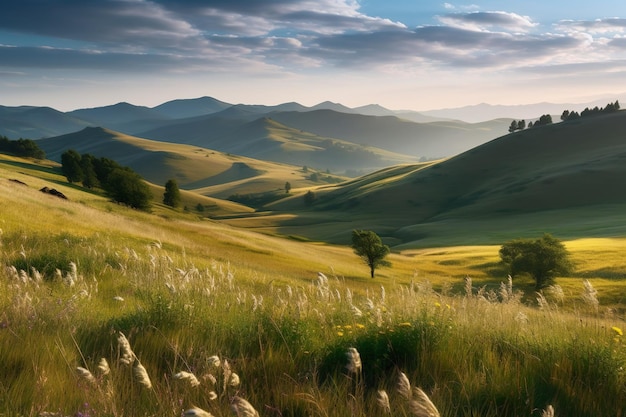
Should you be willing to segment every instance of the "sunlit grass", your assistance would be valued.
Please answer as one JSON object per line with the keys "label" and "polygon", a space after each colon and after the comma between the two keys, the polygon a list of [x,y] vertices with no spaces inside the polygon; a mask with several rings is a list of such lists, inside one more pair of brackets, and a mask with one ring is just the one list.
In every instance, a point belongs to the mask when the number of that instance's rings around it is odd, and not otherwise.
{"label": "sunlit grass", "polygon": [[[546,290],[541,299],[529,281],[518,277],[510,285],[498,260],[498,246],[458,247],[403,251],[390,256],[392,267],[378,269],[375,281],[349,248],[258,234],[212,222],[183,217],[167,218],[114,205],[103,198],[58,184],[70,201],[56,199],[36,191],[54,176],[45,179],[0,168],[1,217],[0,251],[0,415],[88,415],[93,416],[178,415],[196,406],[217,416],[232,415],[231,407],[245,399],[260,415],[355,416],[384,416],[375,395],[385,388],[393,415],[411,415],[411,405],[397,393],[398,376],[404,372],[413,388],[421,387],[443,416],[538,416],[551,404],[559,415],[593,416],[626,414],[626,344],[624,338],[623,281],[619,276],[620,239],[566,242],[578,267],[577,276],[556,278],[564,296]],[[138,362],[123,364],[118,338],[120,333],[126,336]],[[358,350],[363,367],[359,373],[348,368],[348,349]],[[597,293],[597,305],[584,298],[583,278],[589,279]],[[152,385],[141,384],[134,369],[139,362],[145,369]],[[175,375],[190,372],[200,381],[197,387]],[[110,375],[99,374],[98,365],[103,357],[110,366]],[[90,371],[96,383],[79,375],[78,366]],[[214,367],[212,357],[219,356],[222,366]],[[228,372],[235,372],[240,383],[232,382]],[[616,276],[600,276],[605,269],[615,272]],[[7,181],[15,176],[28,186]]]}

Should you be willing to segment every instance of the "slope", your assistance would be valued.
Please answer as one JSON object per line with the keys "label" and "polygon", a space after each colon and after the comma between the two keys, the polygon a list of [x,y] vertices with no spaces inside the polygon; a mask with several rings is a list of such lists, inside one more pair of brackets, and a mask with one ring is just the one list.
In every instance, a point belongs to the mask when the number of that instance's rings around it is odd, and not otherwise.
{"label": "slope", "polygon": [[444,124],[436,123],[417,123],[394,116],[369,116],[336,112],[329,110],[318,110],[307,112],[283,112],[269,115],[274,119],[286,125],[322,136],[340,139],[358,144],[377,147],[391,151],[430,159],[451,156],[472,148],[498,136],[501,132],[505,132],[510,122],[501,120],[477,126],[461,122],[449,121]]}
{"label": "slope", "polygon": [[[60,161],[62,153],[69,149],[73,149],[82,154],[88,153],[98,157],[107,157],[133,169],[149,181],[156,184],[164,184],[168,179],[175,178],[180,187],[189,190],[202,189],[199,193],[216,197],[225,198],[232,194],[256,192],[273,192],[284,187],[285,182],[289,181],[293,188],[313,185],[300,169],[292,166],[261,161],[239,156],[225,154],[211,150],[187,145],[159,142],[135,137],[102,128],[87,128],[79,132],[42,140],[37,142],[51,160]],[[219,189],[210,188],[219,185]]]}
{"label": "slope", "polygon": [[[621,235],[626,232],[623,213],[626,206],[626,194],[620,191],[626,178],[626,112],[605,115],[531,129],[504,136],[450,159],[428,165],[411,165],[395,167],[340,185],[315,189],[316,199],[312,208],[307,208],[302,198],[294,197],[275,204],[270,208],[276,211],[298,212],[300,217],[277,223],[275,230],[287,234],[303,234],[316,239],[339,241],[346,236],[351,228],[364,227],[376,229],[395,245],[429,245],[435,241],[448,244],[488,243],[508,237],[551,231],[568,237]],[[312,233],[301,226],[313,220],[319,225]],[[242,226],[255,227],[254,223],[239,221]]]}

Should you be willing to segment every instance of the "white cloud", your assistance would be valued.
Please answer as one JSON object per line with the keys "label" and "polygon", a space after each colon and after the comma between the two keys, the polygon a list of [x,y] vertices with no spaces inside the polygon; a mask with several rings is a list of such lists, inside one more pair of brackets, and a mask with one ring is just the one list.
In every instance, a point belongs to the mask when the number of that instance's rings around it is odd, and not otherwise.
{"label": "white cloud", "polygon": [[442,23],[450,26],[479,31],[496,30],[509,30],[525,32],[537,26],[530,17],[517,14],[500,11],[493,11],[491,12],[481,12],[459,13],[448,14],[443,16],[439,16],[439,19]]}

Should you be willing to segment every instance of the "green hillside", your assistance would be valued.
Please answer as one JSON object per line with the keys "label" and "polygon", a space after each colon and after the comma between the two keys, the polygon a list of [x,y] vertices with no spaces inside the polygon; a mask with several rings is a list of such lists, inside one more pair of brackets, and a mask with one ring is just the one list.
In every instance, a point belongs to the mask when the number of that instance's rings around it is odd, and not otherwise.
{"label": "green hillside", "polygon": [[[279,221],[277,227],[286,234],[302,234],[316,239],[338,241],[351,229],[357,227],[377,228],[392,244],[407,246],[490,243],[509,237],[547,231],[570,237],[622,235],[626,230],[623,216],[626,194],[620,191],[626,176],[626,112],[600,116],[526,130],[502,137],[457,156],[434,164],[393,167],[348,183],[315,189],[317,199],[313,207],[306,207],[302,196],[294,196],[268,207],[275,211],[299,212],[298,220]],[[313,232],[301,227],[310,221],[314,219],[320,224]],[[239,221],[249,227],[254,227],[254,223]]]}
{"label": "green hillside", "polygon": [[[498,246],[443,247],[397,252],[389,256],[392,266],[379,269],[375,280],[349,247],[311,242],[297,236],[286,238],[256,233],[155,203],[150,213],[130,209],[65,181],[56,163],[0,155],[0,340],[0,416],[132,416],[205,415],[228,416],[246,400],[248,415],[279,416],[389,416],[379,399],[384,389],[394,415],[414,415],[418,406],[430,405],[433,415],[504,417],[540,415],[546,410],[557,410],[557,414],[591,417],[626,413],[624,317],[624,238],[566,241],[577,268],[574,276],[557,277],[556,285],[539,294],[524,275],[507,282],[505,269],[498,262]],[[400,166],[347,183],[346,190],[371,195],[435,166]],[[39,191],[43,186],[53,187],[67,196],[67,200]],[[154,185],[155,196],[164,190]],[[253,165],[239,167],[249,173]],[[312,221],[310,231],[321,227]]]}
{"label": "green hillside", "polygon": [[275,192],[283,189],[286,182],[290,182],[293,189],[317,184],[307,178],[309,174],[302,171],[301,167],[263,161],[219,152],[194,146],[154,141],[135,137],[100,128],[88,128],[79,132],[38,141],[39,145],[50,159],[60,162],[61,154],[71,148],[82,154],[88,153],[98,157],[107,157],[133,169],[150,182],[163,185],[169,179],[176,179],[180,188],[196,192],[200,194],[224,199],[234,194]]}

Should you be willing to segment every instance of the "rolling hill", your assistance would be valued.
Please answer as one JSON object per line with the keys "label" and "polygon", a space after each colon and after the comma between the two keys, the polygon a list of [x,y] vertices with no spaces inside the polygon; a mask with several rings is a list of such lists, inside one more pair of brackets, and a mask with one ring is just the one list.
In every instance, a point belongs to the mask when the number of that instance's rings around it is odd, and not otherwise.
{"label": "rolling hill", "polygon": [[[626,175],[626,111],[524,130],[498,138],[452,158],[436,163],[395,166],[339,185],[321,187],[315,190],[316,199],[313,207],[307,207],[302,196],[293,196],[269,206],[276,218],[272,231],[285,234],[301,234],[310,238],[344,243],[352,228],[376,229],[391,244],[402,247],[430,245],[433,241],[460,244],[500,241],[504,238],[547,232],[553,232],[567,237],[620,235],[626,233],[622,213],[626,208],[626,194],[621,191]],[[251,219],[238,219],[231,222],[240,226],[257,227]],[[297,218],[281,219],[279,212],[299,213]],[[270,224],[267,217],[262,225]],[[306,226],[315,223],[315,229]]]}
{"label": "rolling hill", "polygon": [[307,178],[308,174],[302,171],[300,167],[257,160],[240,156],[230,155],[207,149],[188,145],[160,142],[139,138],[102,128],[87,128],[79,132],[38,141],[39,146],[45,151],[49,159],[59,162],[62,153],[69,149],[73,149],[82,154],[88,153],[97,157],[106,157],[131,168],[152,183],[162,185],[170,179],[176,179],[181,189],[192,191],[200,194],[224,199],[234,194],[268,193],[283,190],[285,184],[288,180],[294,189],[301,187],[309,187],[317,184]]}

